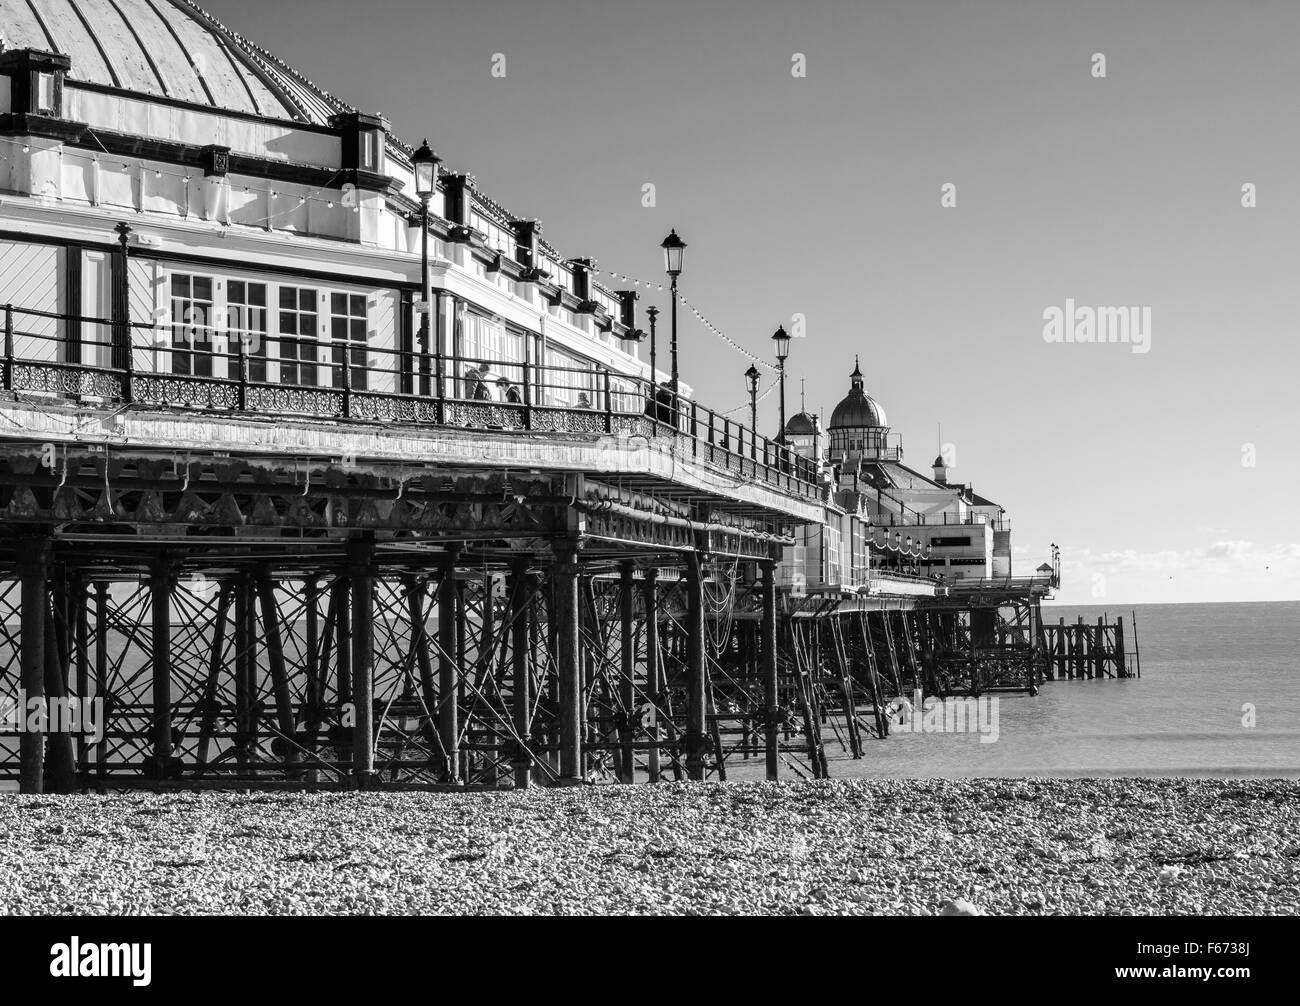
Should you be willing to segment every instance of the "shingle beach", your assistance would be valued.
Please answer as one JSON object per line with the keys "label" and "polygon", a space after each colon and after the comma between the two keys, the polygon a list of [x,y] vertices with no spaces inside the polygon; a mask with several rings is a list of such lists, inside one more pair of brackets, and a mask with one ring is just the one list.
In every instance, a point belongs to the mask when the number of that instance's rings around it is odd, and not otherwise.
{"label": "shingle beach", "polygon": [[0,911],[19,914],[445,914],[939,914],[957,899],[983,914],[1300,914],[1300,781],[1159,779],[1017,780],[845,780],[810,783],[673,784],[478,794],[201,794],[185,792],[104,797],[5,797],[0,800]]}

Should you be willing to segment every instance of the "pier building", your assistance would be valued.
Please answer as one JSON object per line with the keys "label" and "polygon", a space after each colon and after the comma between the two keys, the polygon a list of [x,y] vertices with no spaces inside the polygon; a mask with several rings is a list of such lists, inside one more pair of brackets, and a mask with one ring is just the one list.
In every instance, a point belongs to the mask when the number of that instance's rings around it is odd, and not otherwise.
{"label": "pier building", "polygon": [[0,0],[0,298],[4,349],[0,416],[0,697],[23,694],[25,703],[91,698],[104,703],[105,737],[26,731],[0,721],[0,776],[30,791],[141,786],[466,787],[725,777],[729,762],[761,756],[766,774],[827,772],[820,730],[833,708],[857,757],[866,734],[885,735],[884,703],[902,691],[1032,687],[1044,663],[1033,611],[1056,577],[1016,578],[998,564],[1001,511],[969,490],[912,472],[858,373],[825,433],[805,414],[772,439],[714,410],[675,374],[651,370],[640,291],[602,283],[595,258],[553,248],[537,220],[508,210],[467,173],[395,134],[384,116],[354,108],[186,0]]}

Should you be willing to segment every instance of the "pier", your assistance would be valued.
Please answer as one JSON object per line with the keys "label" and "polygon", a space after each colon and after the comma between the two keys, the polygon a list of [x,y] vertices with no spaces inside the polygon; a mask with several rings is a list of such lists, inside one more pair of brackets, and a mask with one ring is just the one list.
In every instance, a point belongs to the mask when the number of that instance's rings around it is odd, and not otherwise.
{"label": "pier", "polygon": [[1119,616],[1112,624],[1105,616],[1098,617],[1096,624],[1086,624],[1080,615],[1076,624],[1067,625],[1063,617],[1057,625],[1043,625],[1044,645],[1049,655],[1049,678],[1066,679],[1141,678],[1141,669],[1136,627],[1136,615],[1132,613],[1130,624],[1133,630],[1131,651],[1126,648],[1124,618]]}
{"label": "pier", "polygon": [[[122,34],[119,9],[100,0],[48,0],[49,18],[0,0],[5,34],[0,70],[0,305],[3,327],[0,445],[0,704],[0,778],[30,792],[143,787],[486,788],[720,778],[739,760],[762,758],[765,775],[826,776],[828,743],[858,758],[887,733],[886,704],[902,695],[1034,691],[1057,670],[1038,613],[1060,570],[1012,578],[1009,517],[936,458],[930,475],[911,468],[857,361],[825,431],[815,414],[785,415],[785,365],[792,337],[777,328],[775,364],[743,351],[780,378],[780,428],[759,433],[757,367],[745,372],[750,409],[714,410],[678,370],[678,289],[686,243],[673,231],[663,242],[669,304],[642,306],[653,288],[548,244],[537,219],[508,210],[424,144],[405,143],[384,118],[349,106],[188,2],[145,4]],[[48,711],[71,701],[103,710],[103,736],[49,727]]]}

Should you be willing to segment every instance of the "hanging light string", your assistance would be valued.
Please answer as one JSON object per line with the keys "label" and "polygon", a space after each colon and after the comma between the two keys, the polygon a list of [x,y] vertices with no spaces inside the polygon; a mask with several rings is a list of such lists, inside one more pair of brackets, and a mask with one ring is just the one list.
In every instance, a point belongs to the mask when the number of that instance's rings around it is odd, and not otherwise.
{"label": "hanging light string", "polygon": [[697,308],[688,301],[679,291],[676,297],[680,303],[694,314],[698,321],[722,341],[738,352],[760,366],[770,371],[776,372],[779,368],[746,349],[719,329]]}
{"label": "hanging light string", "polygon": [[[768,385],[766,389],[753,400],[755,405],[764,401],[779,385],[779,379],[773,379]],[[747,401],[742,404],[719,414],[724,417],[729,416],[744,409],[748,409],[751,403]]]}
{"label": "hanging light string", "polygon": [[[602,274],[607,275],[618,282],[629,283],[634,287],[643,287],[649,290],[663,291],[664,287],[662,283],[654,283],[642,280],[610,270],[604,270]],[[598,269],[592,271],[597,275],[601,275],[602,271]]]}
{"label": "hanging light string", "polygon": [[[343,196],[323,195],[332,190],[335,182],[345,172],[340,168],[332,174],[327,182],[306,194],[296,194],[278,191],[273,188],[254,189],[247,185],[242,186],[242,192],[268,193],[272,200],[288,200],[289,206],[259,218],[234,221],[242,226],[258,226],[265,225],[295,211],[310,202],[324,205],[332,210]],[[101,163],[102,167],[111,168],[114,162],[120,163],[120,170],[129,171],[136,167],[142,174],[152,172],[155,178],[169,177],[182,181],[187,187],[197,176],[192,172],[175,171],[168,167],[156,165],[147,165],[143,159],[132,161],[109,152],[92,129],[86,129],[87,133],[98,143],[105,157],[110,158],[112,162],[104,162],[98,153],[91,152],[90,156]],[[24,154],[31,151],[30,141],[0,137],[0,141],[21,147]],[[62,151],[67,146],[61,142],[41,149]],[[230,186],[232,192],[241,187],[236,183]],[[360,206],[348,207],[354,212],[359,212]]]}
{"label": "hanging light string", "polygon": [[[770,371],[777,371],[778,367],[749,351],[716,326],[697,308],[686,299],[679,291],[676,296],[679,303],[689,310],[706,329],[732,348],[753,362]],[[662,292],[664,288],[663,282],[650,282],[610,270],[605,270],[604,274],[621,283],[630,283],[634,287],[642,287],[646,289]],[[601,275],[601,270],[592,270],[597,275]]]}

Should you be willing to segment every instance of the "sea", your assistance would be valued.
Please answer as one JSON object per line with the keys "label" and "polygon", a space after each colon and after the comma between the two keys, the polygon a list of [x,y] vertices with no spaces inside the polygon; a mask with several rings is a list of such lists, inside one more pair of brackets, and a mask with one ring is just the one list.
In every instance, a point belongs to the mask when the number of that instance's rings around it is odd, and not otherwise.
{"label": "sea", "polygon": [[[983,698],[997,705],[980,709],[982,718],[968,732],[894,729],[886,739],[864,738],[864,756],[854,760],[843,747],[830,723],[822,729],[830,774],[833,778],[1033,776],[1135,776],[1300,777],[1300,602],[1043,607],[1045,622],[1124,618],[1127,651],[1139,646],[1142,678],[1047,681],[1038,695],[1002,694]],[[763,778],[762,756],[745,761],[733,756],[726,765],[729,780]],[[794,752],[782,767],[783,778],[797,778],[802,759]],[[15,788],[0,782],[0,792]]]}
{"label": "sea", "polygon": [[[1127,650],[1132,650],[1135,620],[1142,678],[1047,681],[1038,695],[998,695],[996,740],[982,740],[979,732],[896,731],[884,740],[867,739],[862,759],[851,759],[829,731],[824,733],[831,777],[1127,776],[1300,777],[1300,603],[1296,602],[1225,603],[1116,606],[1044,606],[1044,622],[1124,618]],[[735,776],[754,777],[752,763]]]}

